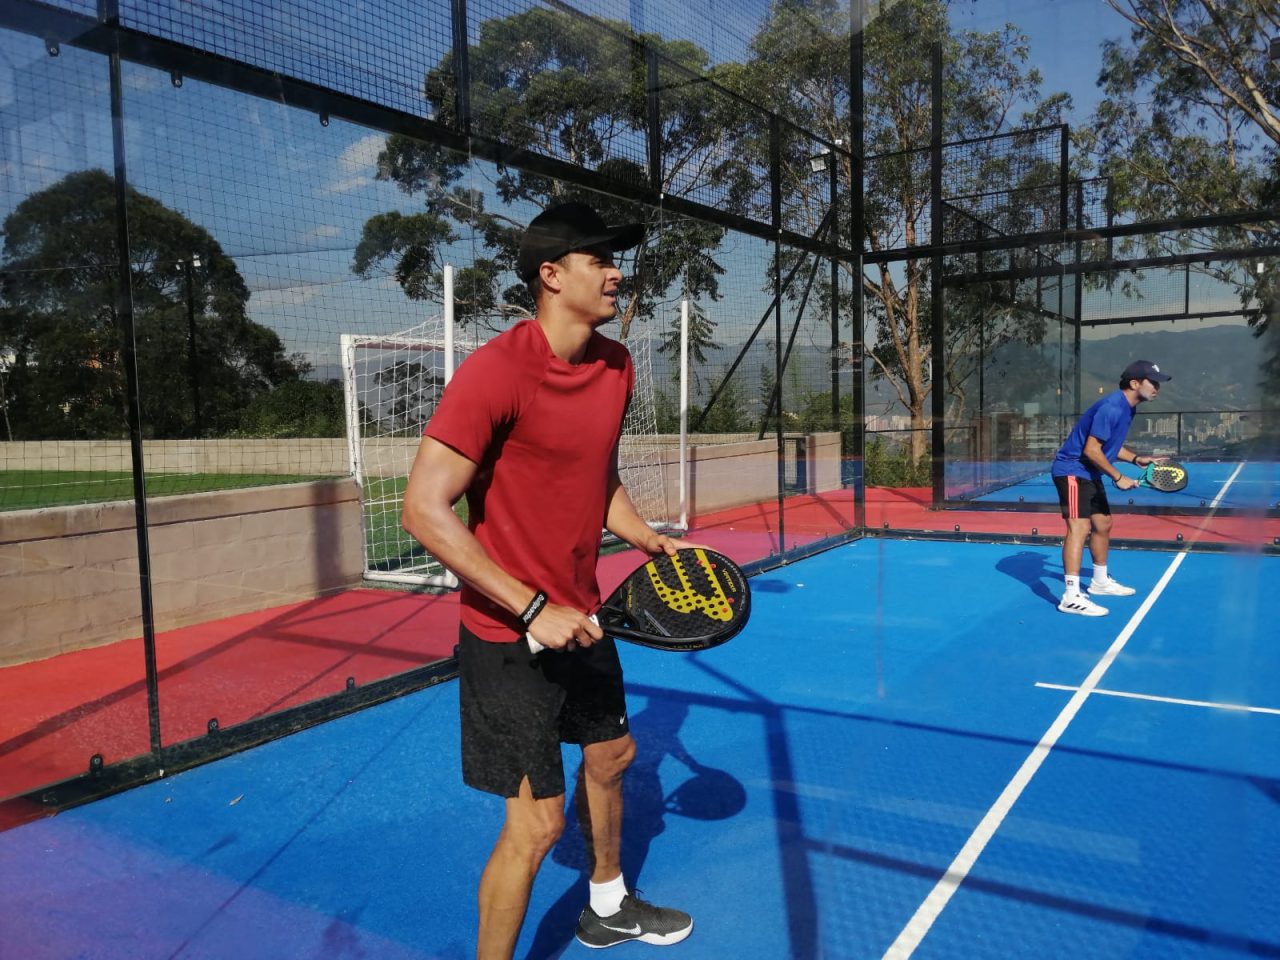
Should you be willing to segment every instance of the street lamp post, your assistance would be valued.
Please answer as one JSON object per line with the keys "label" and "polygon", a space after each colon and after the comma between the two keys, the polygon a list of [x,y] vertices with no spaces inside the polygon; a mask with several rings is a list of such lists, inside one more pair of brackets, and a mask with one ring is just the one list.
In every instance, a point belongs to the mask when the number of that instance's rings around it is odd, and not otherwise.
{"label": "street lamp post", "polygon": [[12,442],[13,438],[12,429],[8,413],[4,373],[8,365],[13,362],[14,354],[10,354],[4,357],[0,357],[0,411],[3,415],[6,436],[8,441]]}
{"label": "street lamp post", "polygon": [[198,254],[182,261],[184,271],[189,343],[189,377],[191,389],[193,421],[193,435],[198,438],[203,433],[199,384],[199,368],[196,326],[193,269],[202,265]]}

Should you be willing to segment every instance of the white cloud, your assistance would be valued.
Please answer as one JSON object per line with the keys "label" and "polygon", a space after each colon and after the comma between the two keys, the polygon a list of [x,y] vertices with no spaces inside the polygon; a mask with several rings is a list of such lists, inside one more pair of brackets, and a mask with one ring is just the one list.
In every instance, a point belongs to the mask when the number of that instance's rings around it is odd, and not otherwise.
{"label": "white cloud", "polygon": [[321,186],[318,190],[318,194],[322,196],[345,193],[358,189],[373,182],[372,178],[365,176],[355,176],[337,180]]}
{"label": "white cloud", "polygon": [[374,182],[372,175],[376,166],[377,157],[385,143],[385,135],[370,134],[355,141],[346,147],[339,155],[336,162],[337,169],[335,178],[319,188],[319,195],[331,195],[351,192]]}
{"label": "white cloud", "polygon": [[338,162],[340,167],[343,171],[354,173],[366,173],[372,170],[385,143],[385,135],[371,134],[352,143],[340,154]]}

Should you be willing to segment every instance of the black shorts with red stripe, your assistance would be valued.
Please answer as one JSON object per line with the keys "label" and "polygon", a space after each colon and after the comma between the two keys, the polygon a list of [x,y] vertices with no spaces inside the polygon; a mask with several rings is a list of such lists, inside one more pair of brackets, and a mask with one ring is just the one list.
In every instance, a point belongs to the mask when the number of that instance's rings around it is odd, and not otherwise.
{"label": "black shorts with red stripe", "polygon": [[1085,518],[1096,514],[1111,515],[1110,507],[1102,482],[1069,475],[1052,477],[1059,496],[1063,519]]}

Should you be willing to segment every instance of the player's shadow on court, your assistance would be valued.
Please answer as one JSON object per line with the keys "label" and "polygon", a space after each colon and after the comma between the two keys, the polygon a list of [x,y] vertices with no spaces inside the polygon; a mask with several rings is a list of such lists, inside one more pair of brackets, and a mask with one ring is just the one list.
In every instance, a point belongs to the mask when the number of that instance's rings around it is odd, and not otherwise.
{"label": "player's shadow on court", "polygon": [[1001,572],[1029,586],[1033,594],[1056,607],[1059,601],[1045,581],[1060,578],[1060,567],[1054,570],[1048,568],[1045,554],[1032,551],[1020,551],[998,561],[995,567]]}
{"label": "player's shadow on court", "polygon": [[[689,712],[686,702],[651,697],[646,708],[630,717],[630,729],[637,746],[636,756],[624,779],[623,794],[624,809],[621,858],[623,873],[632,892],[643,886],[642,871],[652,840],[664,831],[666,815],[672,814],[700,820],[726,820],[740,813],[746,805],[746,788],[728,772],[699,764],[685,749],[678,734]],[[566,828],[550,857],[555,863],[581,871],[581,877],[569,886],[540,920],[528,957],[533,960],[557,956],[571,940],[581,911],[588,901],[589,860],[585,840],[577,822],[576,800],[571,799],[566,810]],[[659,775],[659,767],[668,755],[689,769],[692,775],[668,793],[664,791]],[[655,890],[656,898],[661,903],[665,894]]]}

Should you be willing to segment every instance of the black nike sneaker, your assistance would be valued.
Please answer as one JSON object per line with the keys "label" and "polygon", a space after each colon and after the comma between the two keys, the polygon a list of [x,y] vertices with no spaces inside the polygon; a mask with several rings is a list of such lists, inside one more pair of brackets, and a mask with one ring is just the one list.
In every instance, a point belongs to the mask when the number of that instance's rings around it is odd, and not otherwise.
{"label": "black nike sneaker", "polygon": [[588,905],[582,912],[576,932],[577,939],[587,947],[602,948],[633,940],[656,945],[670,945],[680,942],[688,936],[693,926],[692,918],[687,914],[677,910],[653,905],[628,894],[623,899],[620,911],[602,918]]}

